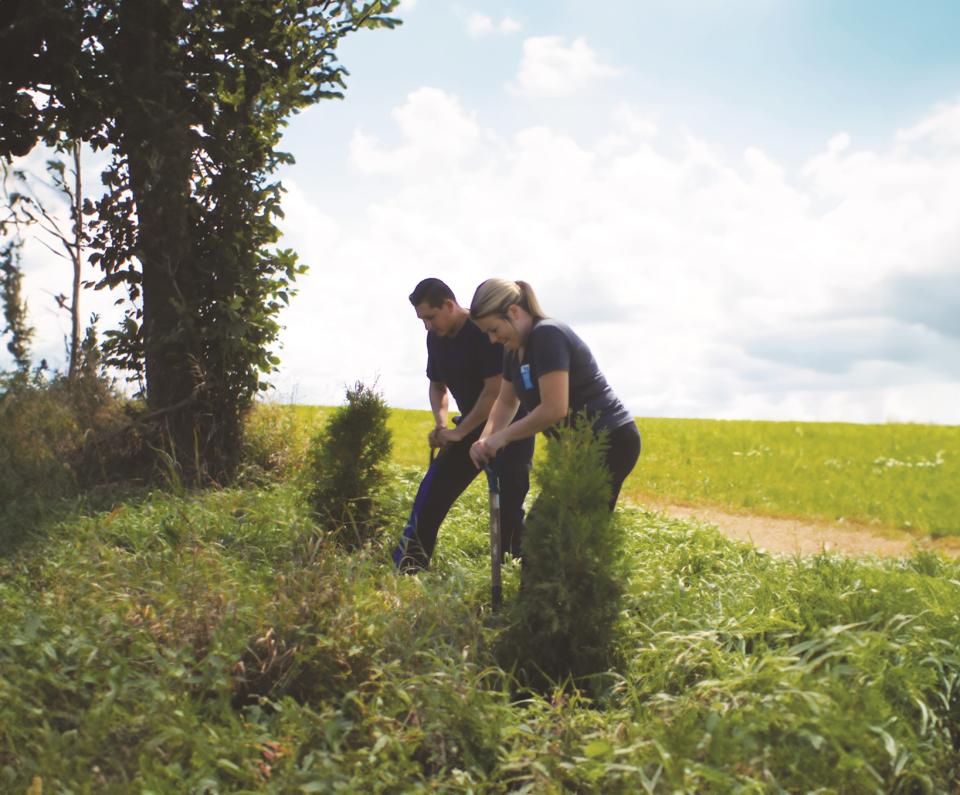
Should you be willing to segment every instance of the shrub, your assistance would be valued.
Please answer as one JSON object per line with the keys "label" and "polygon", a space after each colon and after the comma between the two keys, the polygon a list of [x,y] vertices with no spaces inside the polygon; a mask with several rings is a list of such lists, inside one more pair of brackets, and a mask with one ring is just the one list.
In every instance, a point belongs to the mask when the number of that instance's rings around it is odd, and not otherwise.
{"label": "shrub", "polygon": [[275,403],[257,402],[246,416],[244,426],[240,480],[258,483],[283,479],[291,475],[303,465],[309,443],[309,433],[307,425],[296,413],[293,407]]}
{"label": "shrub", "polygon": [[537,474],[542,490],[529,514],[524,537],[524,553],[520,595],[510,614],[511,625],[504,634],[499,653],[505,667],[515,667],[521,682],[540,691],[572,678],[579,685],[588,684],[586,677],[606,671],[613,662],[616,630],[625,572],[623,534],[608,508],[610,492],[609,474],[603,464],[606,447],[605,435],[597,437],[587,421],[563,429],[547,442],[547,455]]}
{"label": "shrub", "polygon": [[94,358],[84,360],[74,380],[60,374],[49,376],[41,369],[29,376],[22,373],[0,376],[0,540],[8,542],[34,525],[54,502],[107,483],[126,481],[145,472],[144,444],[127,404],[116,391],[111,381],[98,371]]}
{"label": "shrub", "polygon": [[22,512],[31,503],[74,493],[77,485],[75,475],[66,462],[69,453],[81,445],[81,432],[71,407],[60,399],[56,389],[16,378],[5,382],[0,397],[0,506],[8,510],[18,501]]}
{"label": "shrub", "polygon": [[346,391],[347,404],[336,409],[327,424],[312,441],[305,470],[308,487],[308,502],[319,521],[346,547],[357,547],[369,540],[377,523],[378,495],[385,482],[385,466],[392,448],[391,434],[387,427],[388,409],[381,395],[358,381],[352,389]]}

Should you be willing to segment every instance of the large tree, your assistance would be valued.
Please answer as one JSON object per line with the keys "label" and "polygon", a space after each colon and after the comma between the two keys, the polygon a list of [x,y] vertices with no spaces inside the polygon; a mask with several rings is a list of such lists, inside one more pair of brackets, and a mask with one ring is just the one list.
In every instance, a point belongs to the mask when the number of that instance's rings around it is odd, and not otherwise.
{"label": "large tree", "polygon": [[98,286],[126,286],[130,300],[124,324],[107,335],[108,360],[135,373],[144,385],[150,417],[163,424],[165,441],[186,472],[197,477],[229,478],[238,458],[242,414],[262,385],[261,376],[278,364],[269,351],[279,332],[277,314],[289,297],[293,280],[302,269],[294,252],[278,249],[281,187],[273,172],[291,156],[276,150],[289,115],[324,98],[342,96],[345,71],[335,56],[340,38],[360,28],[395,25],[388,16],[398,0],[369,2],[286,0],[5,0],[0,11],[0,155],[25,154],[40,140],[51,146],[78,139],[110,152],[113,160],[102,176],[106,193],[86,210],[92,215],[91,258],[104,271]]}

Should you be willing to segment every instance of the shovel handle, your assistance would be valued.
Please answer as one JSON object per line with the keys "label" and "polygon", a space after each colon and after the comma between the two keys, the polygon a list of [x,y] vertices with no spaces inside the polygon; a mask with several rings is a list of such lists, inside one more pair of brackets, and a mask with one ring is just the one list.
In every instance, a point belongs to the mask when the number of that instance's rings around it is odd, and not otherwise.
{"label": "shovel handle", "polygon": [[502,594],[501,583],[501,538],[500,515],[500,490],[499,479],[492,466],[486,465],[484,469],[488,480],[490,508],[490,538],[492,605],[495,612],[500,608]]}

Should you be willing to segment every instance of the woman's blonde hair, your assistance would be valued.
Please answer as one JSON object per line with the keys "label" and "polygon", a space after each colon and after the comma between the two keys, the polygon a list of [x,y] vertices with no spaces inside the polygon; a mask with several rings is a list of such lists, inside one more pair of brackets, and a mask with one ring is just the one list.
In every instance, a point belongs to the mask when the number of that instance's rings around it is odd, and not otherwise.
{"label": "woman's blonde hair", "polygon": [[529,313],[534,319],[539,320],[547,317],[539,303],[531,286],[523,281],[511,281],[492,277],[480,284],[476,290],[470,305],[470,316],[475,320],[492,315],[506,317],[508,306],[517,305]]}

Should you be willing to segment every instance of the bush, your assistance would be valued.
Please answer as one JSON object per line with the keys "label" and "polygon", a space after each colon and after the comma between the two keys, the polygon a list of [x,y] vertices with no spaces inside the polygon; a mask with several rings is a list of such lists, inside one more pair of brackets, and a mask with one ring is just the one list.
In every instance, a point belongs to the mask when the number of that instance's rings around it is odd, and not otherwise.
{"label": "bush", "polygon": [[294,407],[275,403],[257,402],[245,418],[243,434],[242,458],[239,480],[259,484],[286,478],[301,468],[305,459],[309,442],[309,429],[303,419],[297,415]]}
{"label": "bush", "polygon": [[65,461],[82,443],[81,432],[74,412],[57,394],[60,390],[16,379],[6,382],[0,395],[0,505],[7,509],[16,501],[31,502],[74,493],[77,485],[75,474]]}
{"label": "bush", "polygon": [[335,410],[326,426],[319,432],[312,442],[305,471],[309,490],[308,501],[317,519],[346,547],[355,548],[370,540],[378,519],[378,497],[385,481],[385,465],[392,450],[392,438],[387,423],[389,411],[381,395],[358,381],[354,387],[346,392],[347,404]]}
{"label": "bush", "polygon": [[570,679],[579,685],[589,684],[585,678],[608,670],[614,660],[617,621],[625,578],[623,533],[608,508],[610,492],[609,474],[603,464],[606,447],[605,435],[598,438],[585,420],[562,430],[547,442],[547,457],[537,472],[541,490],[526,522],[520,597],[511,610],[511,624],[500,645],[504,667],[515,667],[521,683],[540,691]]}
{"label": "bush", "polygon": [[41,370],[28,377],[22,373],[0,376],[0,540],[9,542],[37,523],[47,510],[59,499],[73,497],[88,489],[121,480],[128,481],[138,473],[144,474],[146,463],[142,436],[136,429],[128,404],[117,394],[112,382],[92,366],[82,368],[73,382],[59,373],[49,377]]}

